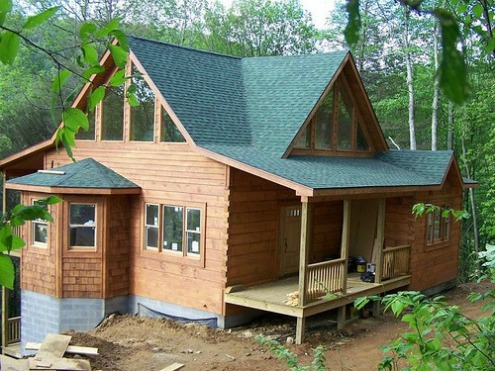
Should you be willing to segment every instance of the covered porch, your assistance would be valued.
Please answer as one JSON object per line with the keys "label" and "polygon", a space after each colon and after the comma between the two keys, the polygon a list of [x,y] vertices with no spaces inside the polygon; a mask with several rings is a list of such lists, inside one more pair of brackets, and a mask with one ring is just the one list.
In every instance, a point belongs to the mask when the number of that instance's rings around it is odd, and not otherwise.
{"label": "covered porch", "polygon": [[345,307],[359,297],[378,294],[408,286],[410,282],[409,267],[411,245],[403,245],[392,247],[384,247],[385,198],[377,201],[375,230],[364,234],[373,236],[372,247],[369,255],[375,268],[374,282],[362,282],[360,273],[348,273],[348,261],[351,237],[351,233],[356,233],[356,229],[350,226],[356,224],[351,217],[352,201],[344,200],[343,207],[342,234],[340,248],[340,257],[310,264],[308,257],[311,243],[312,204],[303,199],[301,207],[299,262],[298,274],[290,277],[283,277],[274,281],[256,285],[240,285],[228,287],[225,291],[224,303],[296,317],[297,321],[296,334],[296,343],[300,344],[304,341],[305,319],[310,316],[338,308],[338,326],[342,328],[345,318]]}

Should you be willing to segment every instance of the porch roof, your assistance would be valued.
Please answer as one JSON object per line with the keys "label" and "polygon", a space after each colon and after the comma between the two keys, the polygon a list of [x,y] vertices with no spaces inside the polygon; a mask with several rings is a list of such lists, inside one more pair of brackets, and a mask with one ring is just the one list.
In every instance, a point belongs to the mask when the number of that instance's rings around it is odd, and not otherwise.
{"label": "porch roof", "polygon": [[34,187],[67,188],[94,189],[107,189],[132,190],[133,194],[136,190],[140,190],[139,186],[112,170],[91,158],[89,158],[48,170],[43,170],[7,181],[7,185],[10,189],[14,185]]}
{"label": "porch roof", "polygon": [[238,161],[258,169],[313,189],[326,189],[382,187],[436,186],[441,185],[453,159],[453,151],[403,151],[391,150],[380,153],[371,158],[308,156],[292,156],[286,159],[271,155],[248,146],[207,145],[207,149]]}

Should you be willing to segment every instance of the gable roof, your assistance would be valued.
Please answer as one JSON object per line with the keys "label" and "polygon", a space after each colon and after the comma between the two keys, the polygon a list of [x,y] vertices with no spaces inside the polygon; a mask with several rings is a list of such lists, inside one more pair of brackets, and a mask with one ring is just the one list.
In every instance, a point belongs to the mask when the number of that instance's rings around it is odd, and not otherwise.
{"label": "gable roof", "polygon": [[102,193],[139,193],[141,189],[139,186],[112,170],[91,158],[82,160],[45,171],[41,171],[7,181],[7,188],[16,189],[25,189],[27,186],[31,188],[49,189],[59,193],[64,193],[64,189],[78,189],[84,193],[98,193],[98,190],[107,190]]}
{"label": "gable roof", "polygon": [[[188,141],[193,149],[215,160],[293,188],[301,194],[314,195],[314,190],[351,188],[440,186],[454,160],[451,151],[389,151],[350,54],[346,50],[332,53],[292,56],[240,58],[202,51],[134,37],[128,37],[132,59],[151,84],[160,101],[173,112],[172,118],[181,129],[187,132]],[[366,111],[366,123],[372,127],[372,135],[379,151],[372,157],[365,158],[306,156],[287,156],[287,152],[301,128],[309,119],[332,82],[344,71],[354,92],[360,90],[359,98],[362,111]],[[12,162],[28,155],[28,152],[12,157]],[[7,163],[0,160],[0,168]]]}

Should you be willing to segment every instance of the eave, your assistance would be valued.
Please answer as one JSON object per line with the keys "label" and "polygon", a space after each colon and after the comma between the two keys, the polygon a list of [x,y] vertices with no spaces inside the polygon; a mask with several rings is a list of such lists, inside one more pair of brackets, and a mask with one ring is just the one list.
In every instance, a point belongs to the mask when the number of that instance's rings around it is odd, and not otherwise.
{"label": "eave", "polygon": [[139,194],[142,192],[141,188],[83,188],[65,187],[43,186],[38,186],[21,184],[11,183],[6,183],[6,188],[8,189],[24,191],[52,194],[68,194],[91,195],[116,195]]}

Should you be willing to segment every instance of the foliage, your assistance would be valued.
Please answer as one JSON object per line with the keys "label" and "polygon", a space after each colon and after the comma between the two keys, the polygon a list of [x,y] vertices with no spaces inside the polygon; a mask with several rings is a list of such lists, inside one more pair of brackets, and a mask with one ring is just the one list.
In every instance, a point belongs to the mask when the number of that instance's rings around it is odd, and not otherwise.
{"label": "foliage", "polygon": [[55,196],[49,196],[49,197],[35,201],[33,205],[26,206],[22,205],[15,206],[12,210],[1,215],[0,222],[0,284],[12,290],[15,276],[13,264],[9,256],[10,252],[21,248],[26,244],[15,232],[16,228],[24,225],[26,221],[30,221],[38,219],[49,221],[54,221],[46,208],[63,200]]}
{"label": "foliage", "polygon": [[441,217],[445,218],[449,216],[454,217],[456,221],[460,221],[464,219],[468,219],[469,215],[466,210],[456,210],[452,208],[448,207],[442,207],[430,204],[418,203],[414,205],[413,204],[412,213],[417,217],[429,214],[436,212],[441,212]]}
{"label": "foliage", "polygon": [[320,371],[324,371],[328,369],[325,366],[325,354],[324,356],[325,348],[321,345],[320,345],[314,349],[313,359],[310,367],[301,365],[297,359],[297,355],[292,352],[286,347],[282,345],[277,341],[272,339],[268,339],[262,336],[257,336],[256,339],[258,341],[263,345],[267,346],[272,354],[273,354],[279,359],[283,361],[287,365],[290,370],[297,371],[311,370]]}
{"label": "foliage", "polygon": [[[13,5],[11,0],[0,0],[0,60],[4,65],[13,66],[19,53],[22,41],[28,48],[36,50],[48,57],[56,67],[57,72],[52,84],[52,117],[55,127],[61,119],[63,123],[58,129],[56,136],[56,145],[63,144],[68,154],[72,159],[72,152],[71,148],[75,146],[75,136],[80,129],[87,130],[89,126],[86,114],[78,108],[71,107],[75,97],[74,91],[67,95],[63,95],[63,89],[69,77],[74,76],[81,79],[83,83],[90,82],[93,74],[104,73],[104,67],[98,62],[98,53],[95,46],[96,40],[106,39],[108,48],[115,62],[121,69],[125,67],[128,49],[126,38],[124,34],[119,28],[119,19],[113,19],[107,24],[100,28],[95,23],[85,22],[80,25],[78,36],[79,45],[72,47],[78,50],[77,57],[77,62],[82,72],[70,66],[60,55],[56,50],[50,50],[34,41],[31,37],[33,31],[43,26],[61,10],[59,6],[48,8],[27,17],[23,23],[19,24],[17,15],[13,11]],[[103,99],[101,95],[93,96],[93,92],[89,92],[89,97],[94,101]],[[55,110],[56,104],[61,104],[61,116],[56,115]],[[119,44],[115,44],[111,38],[117,39]]]}
{"label": "foliage", "polygon": [[[485,301],[482,311],[486,314],[478,319],[472,319],[462,314],[457,306],[451,306],[444,302],[442,296],[431,299],[420,293],[411,291],[385,296],[381,301],[385,306],[384,311],[391,310],[394,315],[409,325],[409,332],[402,333],[396,340],[381,349],[386,353],[392,354],[384,357],[379,365],[379,369],[386,370],[429,370],[433,369],[446,370],[460,369],[465,370],[486,370],[495,368],[495,343],[494,339],[495,317],[495,289],[491,289],[486,292],[471,294],[469,298],[472,302]],[[484,260],[483,265],[486,271],[479,281],[489,279],[495,284],[495,246],[487,245],[486,251],[479,253],[479,258]],[[358,309],[363,307],[371,300],[381,300],[376,297],[367,297],[356,300],[355,305]]]}

